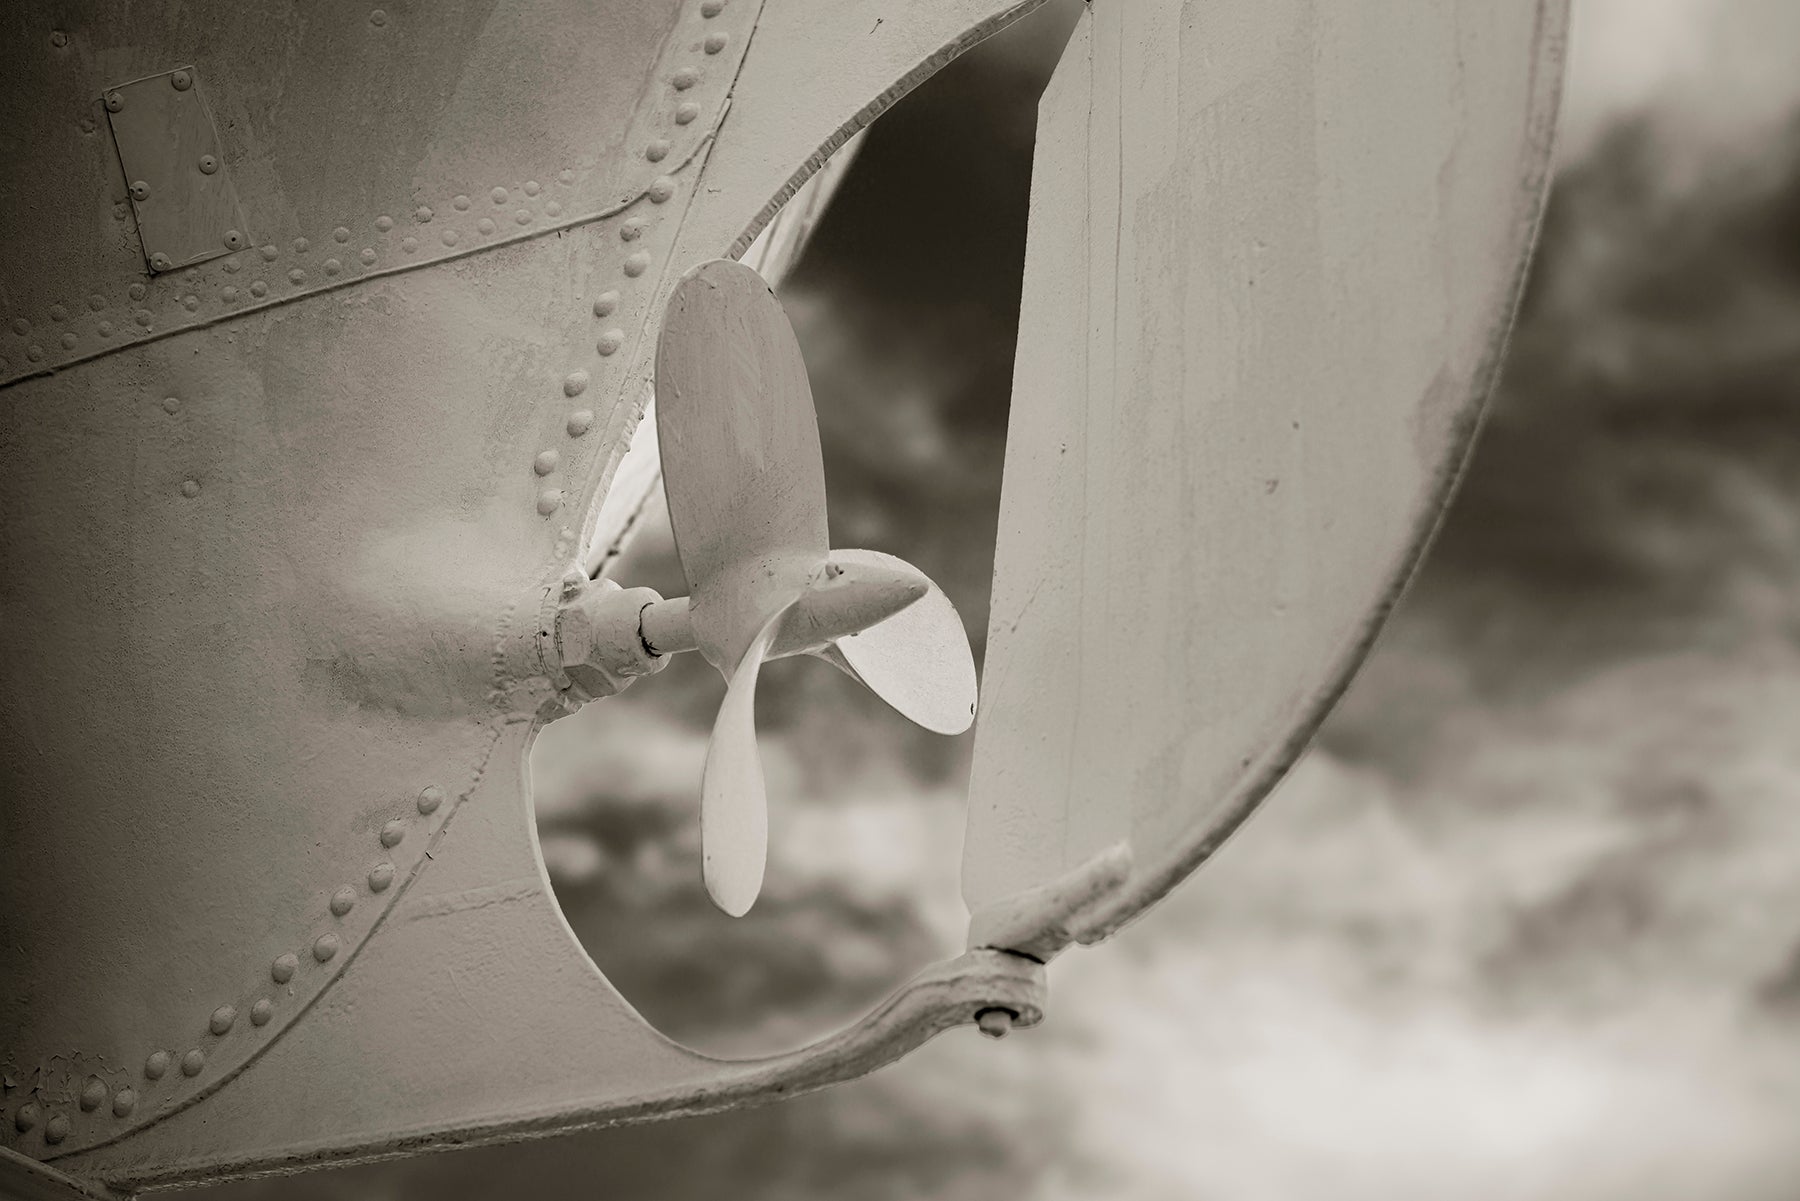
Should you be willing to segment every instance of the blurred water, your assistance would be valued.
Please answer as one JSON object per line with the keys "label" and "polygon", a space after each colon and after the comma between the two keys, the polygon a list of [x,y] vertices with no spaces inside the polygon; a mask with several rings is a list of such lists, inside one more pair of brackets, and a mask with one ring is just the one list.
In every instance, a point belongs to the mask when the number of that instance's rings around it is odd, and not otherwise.
{"label": "blurred water", "polygon": [[[1204,874],[1108,945],[1057,960],[1047,1025],[995,1045],[960,1030],[871,1079],[774,1108],[223,1189],[238,1197],[1231,1198],[1800,1198],[1800,646],[1800,424],[1800,9],[1787,0],[1591,0],[1579,11],[1561,177],[1502,391],[1440,542],[1374,658],[1291,781]],[[777,817],[768,893],[744,922],[717,916],[700,891],[694,803],[706,730],[723,684],[691,655],[646,686],[553,728],[535,760],[545,854],[572,922],[610,977],[670,1033],[716,1049],[787,1045],[858,1010],[961,939],[955,876],[969,743],[918,733],[825,666],[788,661],[769,670],[760,702]],[[949,69],[878,124],[785,301],[798,324],[818,397],[837,545],[873,545],[911,558],[946,586],[980,644],[997,501],[1035,101],[1073,9],[1066,3]],[[672,594],[683,590],[665,533],[649,531],[617,574]]]}

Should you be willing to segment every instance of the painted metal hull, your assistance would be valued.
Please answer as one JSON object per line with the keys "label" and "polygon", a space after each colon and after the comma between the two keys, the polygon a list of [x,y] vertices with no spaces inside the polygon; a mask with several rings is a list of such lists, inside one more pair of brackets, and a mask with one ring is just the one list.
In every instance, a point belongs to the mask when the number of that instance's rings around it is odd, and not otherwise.
{"label": "painted metal hull", "polygon": [[[536,850],[524,763],[535,729],[564,710],[542,643],[562,577],[617,534],[592,522],[642,409],[662,296],[689,264],[742,248],[825,152],[957,48],[1020,10],[1013,5],[943,4],[877,25],[869,5],[660,0],[601,6],[522,1],[410,7],[151,5],[73,15],[22,5],[0,18],[22,64],[6,82],[4,323],[0,455],[4,747],[0,749],[0,1145],[83,1178],[132,1188],[728,1104],[853,1074],[973,1012],[994,991],[1029,1006],[1037,983],[999,958],[928,978],[846,1039],[776,1063],[723,1064],[672,1045],[644,1023],[595,969],[560,918]],[[245,226],[217,256],[155,272],[103,99],[115,86],[180,70],[210,112]],[[192,147],[169,141],[176,181]]]}
{"label": "painted metal hull", "polygon": [[[602,562],[636,505],[607,496],[648,394],[655,329],[672,283],[698,261],[738,253],[829,152],[917,81],[1037,1],[888,5],[869,0],[517,0],[380,9],[218,2],[58,16],[27,4],[0,17],[20,67],[2,85],[0,535],[0,1180],[26,1179],[28,1161],[122,1191],[746,1104],[858,1075],[986,1009],[1038,1020],[1044,959],[1070,939],[1102,936],[1191,871],[1280,776],[1362,654],[1436,518],[1494,371],[1543,190],[1562,14],[1554,3],[1437,0],[1418,21],[1369,5],[1144,2],[1094,10],[1047,97],[968,859],[972,951],[921,976],[852,1030],[790,1057],[726,1064],[670,1043],[639,1018],[581,951],[558,911],[536,849],[525,762],[534,734],[568,704],[546,640],[564,576]],[[203,97],[217,142],[114,122],[113,90],[169,107],[191,131]],[[1054,772],[1045,741],[1081,752]]]}

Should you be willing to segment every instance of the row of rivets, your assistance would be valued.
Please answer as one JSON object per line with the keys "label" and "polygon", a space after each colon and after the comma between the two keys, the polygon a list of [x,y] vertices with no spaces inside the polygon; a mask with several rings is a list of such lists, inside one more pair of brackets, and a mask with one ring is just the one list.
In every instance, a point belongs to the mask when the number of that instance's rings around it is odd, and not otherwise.
{"label": "row of rivets", "polygon": [[[110,1089],[99,1077],[90,1077],[76,1100],[81,1112],[94,1113],[107,1103]],[[176,1062],[170,1050],[158,1049],[148,1054],[142,1066],[142,1076],[152,1083],[163,1079]],[[226,1004],[218,1006],[209,1017],[208,1030],[213,1036],[223,1037],[233,1029],[239,1016],[237,1006]],[[322,964],[336,958],[343,945],[335,931],[320,934],[311,945],[312,958]],[[276,985],[287,985],[298,973],[299,961],[294,953],[284,953],[272,961],[269,975]],[[14,1127],[20,1134],[34,1130],[43,1119],[43,1111],[36,1101],[27,1101],[14,1114]],[[447,795],[437,784],[419,791],[414,804],[420,816],[430,816],[440,809]],[[384,861],[372,868],[366,879],[372,893],[386,892],[394,880],[395,865]],[[357,899],[356,889],[347,885],[334,891],[328,905],[333,916],[343,917],[353,909]],[[194,1078],[204,1070],[207,1058],[205,1050],[195,1047],[184,1053],[178,1063],[183,1077]],[[128,1085],[111,1094],[113,1116],[123,1118],[133,1114],[138,1096]],[[59,1144],[71,1132],[68,1117],[55,1113],[43,1124],[46,1143]],[[248,1015],[253,1026],[260,1028],[272,1021],[275,1003],[265,996],[254,1001]],[[384,847],[393,847],[403,839],[406,822],[396,818],[383,826],[379,840]],[[180,409],[180,399],[168,396],[162,406],[172,414]]]}
{"label": "row of rivets", "polygon": [[[595,353],[602,358],[611,357],[624,347],[626,336],[623,328],[609,327],[599,332],[594,345]],[[550,518],[562,507],[565,497],[561,488],[549,486],[540,489],[535,498],[536,513]],[[661,205],[674,197],[677,186],[673,177],[664,174],[652,180],[645,193],[652,204]],[[641,278],[652,265],[651,255],[639,249],[627,255],[621,262],[621,272],[629,279]],[[669,85],[677,92],[687,92],[701,81],[702,71],[693,65],[679,67],[668,76]],[[592,380],[588,371],[579,368],[566,373],[561,384],[564,396],[572,399],[586,392]],[[619,290],[609,289],[599,294],[591,304],[596,319],[612,318],[622,302]],[[640,214],[621,220],[617,234],[623,243],[640,241],[651,222]],[[554,448],[539,451],[532,460],[532,472],[540,478],[552,475],[560,465],[560,456]],[[569,438],[581,438],[592,429],[593,411],[584,409],[570,414],[564,425]],[[674,148],[668,138],[654,137],[644,145],[643,155],[650,162],[662,162]],[[684,100],[675,107],[673,120],[683,127],[698,118],[701,110],[697,104]],[[702,41],[703,52],[713,56],[730,44],[727,34],[712,31]],[[724,0],[703,0],[700,9],[703,18],[717,17],[724,9]],[[504,189],[496,188],[492,196],[496,204],[505,203]]]}
{"label": "row of rivets", "polygon": [[[239,230],[229,229],[223,237],[224,246],[233,251],[245,249],[249,242]],[[195,313],[202,307],[201,297],[191,292],[173,297],[186,312]],[[230,306],[243,300],[243,290],[228,283],[220,288],[219,299]],[[292,267],[285,275],[290,286],[303,287],[311,277],[303,267]],[[335,278],[343,273],[345,262],[334,256],[320,264],[325,276]],[[14,317],[8,325],[18,337],[29,337],[33,325],[25,317]],[[269,293],[268,280],[258,278],[246,289],[253,299],[264,299]],[[73,351],[79,347],[79,337],[74,332],[64,332],[56,339],[62,350]],[[380,257],[374,247],[362,247],[357,260],[365,267],[375,266]],[[134,180],[128,190],[140,203],[150,198],[149,184]],[[155,316],[147,309],[136,309],[132,315],[136,324],[149,331]],[[274,263],[282,251],[271,243],[256,248],[263,262]],[[25,357],[32,362],[42,362],[46,356],[44,345],[33,343],[25,348]],[[439,237],[446,247],[457,247],[462,240],[459,231],[445,229]],[[377,232],[388,233],[395,227],[394,218],[383,213],[374,223]],[[165,273],[174,266],[165,254],[152,255],[152,268]],[[429,206],[421,206],[414,211],[414,219],[421,224],[429,223],[435,214]],[[132,301],[142,301],[148,293],[144,284],[134,282],[127,292]],[[517,209],[513,219],[521,226],[530,224],[537,218],[529,209]],[[48,310],[51,322],[62,322],[69,316],[65,307],[57,303]],[[420,243],[410,234],[399,243],[403,253],[415,254]],[[236,275],[243,267],[234,257],[220,264],[221,271]],[[335,227],[332,237],[340,244],[348,242],[352,233],[346,226]],[[477,226],[483,235],[493,235],[497,227],[490,218],[482,218]],[[112,322],[102,321],[96,327],[97,335],[108,338],[116,331]],[[306,254],[311,242],[302,236],[291,243],[295,254]],[[212,156],[202,156],[201,170],[211,175],[219,166]],[[96,294],[89,298],[89,307],[99,313],[107,307],[105,298]],[[564,207],[552,199],[545,204],[546,215],[560,217]],[[528,181],[522,190],[528,196],[537,197],[543,189],[536,181]],[[453,203],[460,212],[468,210],[468,197],[459,195]],[[573,183],[573,172],[565,170],[558,177],[563,183]],[[495,188],[496,203],[503,203],[506,189]],[[191,268],[189,278],[199,280]]]}
{"label": "row of rivets", "polygon": [[[267,298],[271,290],[268,279],[254,279],[245,289],[229,283],[219,287],[218,299],[228,306]],[[679,94],[698,86],[705,74],[698,65],[684,65],[671,72],[667,82]],[[701,38],[700,49],[707,56],[722,54],[731,44],[730,34],[714,29]],[[653,180],[647,190],[652,203],[663,204],[675,194],[675,182],[666,176]],[[674,150],[670,140],[658,137],[647,142],[642,153],[649,162],[661,162]],[[679,101],[672,115],[676,126],[686,126],[699,118],[702,108],[690,100]],[[289,287],[306,288],[315,278],[305,268],[294,266],[284,274]],[[190,292],[170,297],[188,313],[197,313],[204,305],[200,296]],[[48,343],[33,342],[22,349],[25,359],[34,364],[46,361]],[[343,274],[347,261],[333,256],[319,265],[324,276],[333,280]],[[148,333],[157,321],[150,309],[139,308],[131,311],[132,322]],[[80,337],[71,331],[55,335],[55,345],[67,353],[80,349]],[[224,236],[225,247],[234,252],[245,249],[249,242],[241,231],[232,228]],[[724,11],[725,0],[703,0],[699,7],[701,17],[712,20]],[[515,190],[496,185],[489,193],[496,207],[511,203]],[[462,231],[447,228],[438,237],[445,247],[455,249],[465,239]],[[437,213],[428,205],[417,205],[410,217],[419,225],[431,223]],[[366,267],[375,267],[380,257],[374,246],[361,247],[356,260]],[[528,208],[518,207],[512,213],[514,224],[528,227],[538,216]],[[492,217],[481,217],[476,229],[484,238],[498,233],[498,224]],[[176,90],[191,89],[192,79],[188,72],[176,71],[169,77]],[[149,199],[149,183],[135,179],[128,188],[139,202]],[[515,191],[535,199],[543,193],[543,185],[530,179]],[[215,156],[203,155],[196,161],[200,171],[215,174],[220,165]],[[373,222],[377,231],[384,234],[396,228],[395,218],[384,213]],[[101,338],[110,338],[118,331],[114,321],[101,321],[93,331]],[[417,254],[420,241],[411,235],[402,238],[399,249],[406,255]],[[28,338],[32,324],[22,317],[10,321],[13,333]],[[116,92],[103,97],[109,111],[122,111],[125,100]],[[559,218],[564,206],[552,198],[542,205],[545,216]],[[458,193],[450,203],[460,213],[472,207],[468,195]],[[280,253],[273,244],[258,248],[264,262],[274,262]],[[153,268],[164,273],[174,268],[165,255],[153,256]],[[349,227],[337,226],[331,234],[340,245],[352,237]],[[230,275],[242,270],[234,256],[221,263],[219,269]],[[626,275],[639,276],[648,266],[627,259]],[[558,181],[566,185],[575,182],[575,172],[566,168],[558,172]],[[293,240],[294,253],[305,254],[311,245],[304,237]],[[131,285],[131,300],[142,301],[147,293],[142,284]],[[103,311],[107,301],[96,293],[88,302],[95,312]],[[59,305],[51,307],[51,321],[66,321],[66,311]],[[370,19],[376,25],[386,21],[379,9]],[[127,216],[123,206],[115,206],[115,217],[122,220]],[[621,231],[629,241],[640,224]],[[198,283],[199,278],[190,267],[188,277]],[[0,372],[11,369],[0,359]]]}

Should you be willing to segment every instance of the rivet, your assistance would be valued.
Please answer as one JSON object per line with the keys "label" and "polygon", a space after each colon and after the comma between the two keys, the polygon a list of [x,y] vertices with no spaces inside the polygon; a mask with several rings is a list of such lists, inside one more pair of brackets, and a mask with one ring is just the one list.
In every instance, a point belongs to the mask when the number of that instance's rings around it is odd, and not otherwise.
{"label": "rivet", "polygon": [[141,283],[133,283],[128,290],[128,294],[131,300],[136,301],[140,301],[144,299],[147,293],[147,289],[145,285]]}
{"label": "rivet", "polygon": [[623,344],[624,335],[621,329],[611,329],[602,333],[596,343],[596,351],[603,356],[609,356],[617,352]]}
{"label": "rivet", "polygon": [[342,267],[342,262],[338,259],[333,257],[325,260],[322,266],[325,273],[329,276],[335,276],[341,273]]}
{"label": "rivet", "polygon": [[377,255],[374,249],[366,247],[359,252],[359,259],[365,265],[373,265],[376,261]]}
{"label": "rivet", "polygon": [[453,207],[460,211],[467,211],[470,206],[470,198],[465,194],[458,194],[452,199]]}
{"label": "rivet", "polygon": [[150,193],[149,185],[143,180],[132,181],[129,187],[129,193],[134,200],[141,201],[147,200]]}
{"label": "rivet", "polygon": [[452,229],[446,229],[441,236],[441,240],[446,247],[453,247],[457,245],[459,241],[459,236],[457,231]]}
{"label": "rivet", "polygon": [[245,237],[239,230],[232,229],[225,232],[223,243],[230,249],[235,250],[242,249],[245,244]]}
{"label": "rivet", "polygon": [[371,25],[378,27],[385,26],[389,18],[383,9],[378,8],[371,11],[369,15],[369,21]]}
{"label": "rivet", "polygon": [[267,291],[267,285],[265,281],[257,280],[250,285],[250,292],[253,297],[260,298],[266,295]]}
{"label": "rivet", "polygon": [[379,835],[379,840],[384,847],[391,848],[398,845],[404,838],[406,831],[406,823],[401,819],[396,818],[391,820],[384,825]]}
{"label": "rivet", "polygon": [[700,109],[698,105],[692,102],[684,102],[677,107],[674,119],[678,125],[687,125],[694,121],[700,115]]}
{"label": "rivet", "polygon": [[349,913],[354,907],[357,895],[354,889],[349,886],[343,886],[334,892],[329,903],[330,912],[335,916],[342,917]]}
{"label": "rivet", "polygon": [[237,1012],[234,1006],[228,1004],[218,1007],[213,1013],[209,1021],[209,1030],[216,1036],[222,1036],[230,1031],[235,1023]]}
{"label": "rivet", "polygon": [[203,174],[212,175],[218,171],[218,162],[216,157],[210,154],[200,156],[198,163],[199,169]]}
{"label": "rivet", "polygon": [[650,264],[650,256],[646,253],[641,251],[628,256],[622,264],[623,271],[629,277],[637,277],[642,275],[648,268]]}
{"label": "rivet", "polygon": [[30,329],[30,324],[25,318],[14,318],[11,323],[11,328],[14,334],[21,336],[26,335]]}
{"label": "rivet", "polygon": [[672,177],[662,176],[652,181],[647,190],[647,194],[653,203],[664,203],[673,196],[675,189],[675,182]]}
{"label": "rivet", "polygon": [[114,1095],[112,1109],[114,1115],[121,1118],[129,1116],[135,1108],[136,1096],[134,1090],[128,1087],[123,1087]]}
{"label": "rivet", "polygon": [[568,185],[573,184],[576,175],[572,169],[565,168],[558,173],[558,180],[561,184]]}
{"label": "rivet", "polygon": [[683,67],[673,74],[670,81],[673,87],[679,90],[686,90],[691,88],[699,82],[700,74],[696,68],[690,67]]}
{"label": "rivet", "polygon": [[278,248],[272,244],[265,244],[258,249],[261,256],[265,261],[272,262],[279,256],[279,252]]}
{"label": "rivet", "polygon": [[506,188],[499,186],[495,186],[490,193],[490,197],[495,205],[504,205],[508,199],[508,193]]}
{"label": "rivet", "polygon": [[377,893],[385,891],[393,882],[395,871],[393,864],[384,862],[377,865],[369,871],[368,884],[371,891]]}
{"label": "rivet", "polygon": [[198,1075],[204,1066],[206,1057],[204,1051],[197,1048],[189,1050],[181,1059],[181,1070],[184,1075],[191,1077]]}
{"label": "rivet", "polygon": [[16,1112],[14,1116],[15,1129],[21,1133],[27,1132],[35,1128],[41,1116],[41,1111],[35,1102],[25,1102]]}
{"label": "rivet", "polygon": [[161,1079],[166,1073],[170,1065],[172,1056],[165,1050],[158,1050],[153,1052],[147,1057],[143,1069],[143,1073],[146,1078],[153,1081]]}
{"label": "rivet", "polygon": [[554,218],[560,216],[563,210],[560,202],[553,200],[548,200],[545,205],[545,211],[547,215]]}
{"label": "rivet", "polygon": [[292,243],[292,248],[295,253],[300,254],[306,253],[310,248],[310,241],[304,237],[296,237]]}
{"label": "rivet", "polygon": [[171,76],[171,83],[176,91],[187,91],[192,85],[192,76],[187,70],[176,70]]}
{"label": "rivet", "polygon": [[112,323],[108,321],[101,321],[96,328],[98,335],[104,337],[110,337],[114,331]]}
{"label": "rivet", "polygon": [[414,217],[415,221],[422,224],[430,222],[433,218],[434,214],[432,209],[427,206],[421,206],[415,210]]}
{"label": "rivet", "polygon": [[53,304],[48,311],[51,321],[60,323],[66,320],[68,316],[67,308],[59,304]]}
{"label": "rivet", "polygon": [[181,402],[179,398],[174,396],[169,396],[164,398],[161,406],[165,412],[172,415],[178,412],[181,406]]}
{"label": "rivet", "polygon": [[340,942],[337,935],[333,933],[326,933],[319,936],[312,945],[312,953],[315,960],[321,963],[325,963],[334,957],[340,948]]}
{"label": "rivet", "polygon": [[241,270],[241,263],[234,257],[225,259],[221,265],[223,269],[226,273],[235,274]]}
{"label": "rivet", "polygon": [[350,237],[350,231],[347,227],[339,226],[332,231],[332,236],[335,241],[340,244],[347,243]]}
{"label": "rivet", "polygon": [[715,55],[721,52],[727,45],[729,40],[727,34],[720,32],[715,32],[708,35],[704,40],[703,47],[705,54]]}
{"label": "rivet", "polygon": [[591,427],[593,420],[593,413],[588,410],[580,410],[572,413],[569,417],[566,424],[566,431],[570,437],[580,437],[586,434]]}
{"label": "rivet", "polygon": [[124,104],[123,95],[115,91],[107,94],[104,101],[105,106],[108,111],[116,113],[123,110]]}
{"label": "rivet", "polygon": [[279,984],[285,984],[293,978],[298,966],[297,956],[291,953],[281,955],[272,961],[270,972],[272,980]]}
{"label": "rivet", "polygon": [[134,314],[134,319],[138,325],[148,328],[150,326],[152,319],[151,313],[145,309],[139,309]]}
{"label": "rivet", "polygon": [[445,798],[444,790],[435,784],[422,789],[418,796],[416,803],[418,811],[423,815],[430,815],[438,809]]}
{"label": "rivet", "polygon": [[83,115],[78,122],[78,127],[83,134],[90,135],[96,132],[98,127],[97,122],[91,115]]}
{"label": "rivet", "polygon": [[593,310],[596,317],[605,317],[610,315],[615,311],[620,300],[619,292],[610,290],[603,293],[594,301]]}
{"label": "rivet", "polygon": [[62,1114],[57,1114],[52,1116],[46,1124],[45,1133],[45,1142],[51,1144],[58,1144],[66,1138],[70,1131],[70,1123],[68,1117]]}
{"label": "rivet", "polygon": [[622,223],[619,232],[620,240],[633,241],[640,237],[648,223],[642,217],[633,217]]}
{"label": "rivet", "polygon": [[76,335],[72,333],[64,333],[60,339],[60,343],[63,349],[68,350],[72,350],[76,347],[78,340]]}
{"label": "rivet", "polygon": [[543,476],[549,475],[557,468],[559,461],[559,454],[554,450],[546,450],[539,453],[534,459],[533,468],[536,475]]}
{"label": "rivet", "polygon": [[183,306],[187,311],[192,312],[197,311],[199,304],[199,298],[195,295],[190,293],[183,296],[181,302]]}
{"label": "rivet", "polygon": [[106,1084],[97,1077],[90,1077],[83,1089],[79,1099],[79,1106],[83,1112],[92,1112],[97,1109],[107,1100],[108,1090]]}
{"label": "rivet", "polygon": [[54,30],[50,35],[50,42],[52,46],[59,49],[67,46],[69,40],[66,32],[61,30]]}
{"label": "rivet", "polygon": [[490,235],[495,232],[495,223],[491,218],[483,217],[477,223],[479,232],[485,235]]}
{"label": "rivet", "polygon": [[287,276],[291,284],[298,285],[303,284],[307,278],[306,273],[303,269],[297,267],[290,270]]}
{"label": "rivet", "polygon": [[532,216],[528,209],[520,208],[515,213],[515,220],[517,224],[524,225],[530,223]]}
{"label": "rivet", "polygon": [[572,398],[579,395],[585,391],[590,381],[587,372],[580,370],[568,373],[563,382],[563,390],[565,395]]}
{"label": "rivet", "polygon": [[536,197],[541,190],[540,184],[534,180],[527,180],[523,186],[523,189],[527,196]]}
{"label": "rivet", "polygon": [[195,479],[190,478],[183,481],[180,487],[181,494],[185,497],[191,499],[201,494],[201,484]]}
{"label": "rivet", "polygon": [[416,252],[418,245],[417,238],[408,236],[402,239],[401,248],[404,253],[410,254]]}
{"label": "rivet", "polygon": [[380,232],[388,232],[393,228],[394,222],[390,215],[379,215],[374,224],[376,229]]}
{"label": "rivet", "polygon": [[709,19],[716,17],[724,10],[724,0],[703,0],[700,10],[703,17]]}
{"label": "rivet", "polygon": [[161,252],[151,254],[150,262],[153,269],[160,272],[167,271],[173,267],[172,261],[168,255]]}
{"label": "rivet", "polygon": [[555,512],[561,507],[563,496],[561,489],[546,489],[539,493],[536,504],[536,511],[543,516],[549,516]]}
{"label": "rivet", "polygon": [[273,1009],[272,1002],[266,998],[260,998],[253,1004],[250,1014],[250,1019],[253,1025],[259,1027],[267,1024],[272,1016]]}

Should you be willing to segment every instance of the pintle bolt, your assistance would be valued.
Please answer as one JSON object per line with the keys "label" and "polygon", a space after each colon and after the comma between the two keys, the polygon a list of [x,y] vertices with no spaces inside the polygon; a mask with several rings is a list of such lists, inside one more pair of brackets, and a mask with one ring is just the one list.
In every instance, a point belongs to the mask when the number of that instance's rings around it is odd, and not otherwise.
{"label": "pintle bolt", "polygon": [[1012,1011],[998,1007],[984,1009],[976,1014],[976,1024],[984,1036],[994,1039],[1004,1038],[1011,1030],[1013,1022],[1016,1016]]}

